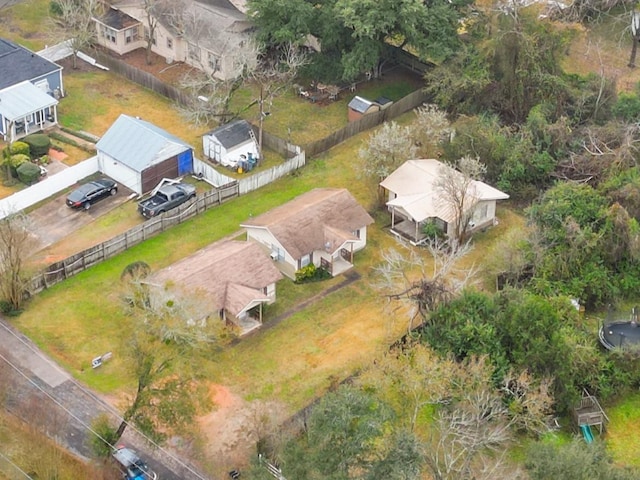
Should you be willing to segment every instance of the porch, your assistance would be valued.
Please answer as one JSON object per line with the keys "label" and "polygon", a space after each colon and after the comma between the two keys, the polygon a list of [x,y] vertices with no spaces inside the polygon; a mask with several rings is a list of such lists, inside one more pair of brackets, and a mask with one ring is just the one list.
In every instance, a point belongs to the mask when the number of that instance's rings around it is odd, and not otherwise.
{"label": "porch", "polygon": [[415,246],[423,243],[426,241],[427,237],[422,230],[422,224],[405,219],[403,219],[396,223],[392,223],[390,230],[392,234],[404,240],[408,241]]}
{"label": "porch", "polygon": [[32,133],[50,128],[57,125],[57,100],[29,82],[27,81],[8,88],[0,92],[0,132],[6,141],[11,143]]}

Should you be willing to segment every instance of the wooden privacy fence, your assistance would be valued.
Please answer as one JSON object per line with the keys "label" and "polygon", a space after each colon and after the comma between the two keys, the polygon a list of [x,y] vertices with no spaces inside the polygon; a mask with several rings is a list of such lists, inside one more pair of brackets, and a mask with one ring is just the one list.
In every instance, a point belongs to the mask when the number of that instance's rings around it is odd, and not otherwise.
{"label": "wooden privacy fence", "polygon": [[372,128],[384,122],[397,117],[404,113],[417,107],[428,101],[429,97],[423,90],[417,90],[404,97],[385,109],[367,114],[358,120],[350,123],[341,129],[333,132],[325,138],[311,143],[304,146],[305,153],[310,158],[328,150],[334,146],[361,132]]}
{"label": "wooden privacy fence", "polygon": [[238,196],[239,192],[239,184],[235,183],[224,187],[212,190],[197,196],[193,202],[189,202],[145,222],[121,234],[106,241],[49,266],[32,279],[30,291],[33,295],[92,266],[102,262],[162,232],[175,225],[179,224],[196,215]]}
{"label": "wooden privacy fence", "polygon": [[133,82],[151,90],[176,102],[182,105],[187,105],[189,100],[189,96],[181,90],[163,82],[153,75],[126,63],[122,60],[113,57],[102,52],[96,52],[96,58],[99,63],[109,68],[109,69]]}
{"label": "wooden privacy fence", "polygon": [[267,170],[259,172],[239,180],[239,194],[242,195],[266,185],[284,176],[292,171],[304,167],[306,155],[298,146],[298,151],[297,155],[280,165],[275,166]]}

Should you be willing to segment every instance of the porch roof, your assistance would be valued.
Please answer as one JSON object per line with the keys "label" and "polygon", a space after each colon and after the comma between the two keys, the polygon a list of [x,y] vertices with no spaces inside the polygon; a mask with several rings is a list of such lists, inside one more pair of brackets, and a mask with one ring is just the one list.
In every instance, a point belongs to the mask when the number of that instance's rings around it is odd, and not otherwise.
{"label": "porch roof", "polygon": [[28,81],[25,81],[0,91],[0,115],[9,121],[15,121],[28,115],[44,109],[58,104],[57,100],[40,89]]}

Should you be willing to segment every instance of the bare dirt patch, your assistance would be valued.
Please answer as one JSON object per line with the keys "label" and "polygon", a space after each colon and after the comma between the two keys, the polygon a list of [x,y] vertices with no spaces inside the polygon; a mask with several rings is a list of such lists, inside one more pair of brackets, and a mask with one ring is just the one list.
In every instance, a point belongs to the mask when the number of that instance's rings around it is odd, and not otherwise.
{"label": "bare dirt patch", "polygon": [[206,439],[205,451],[208,457],[218,459],[226,470],[245,467],[255,450],[259,437],[266,434],[276,428],[286,417],[284,407],[276,402],[267,402],[255,400],[250,402],[244,400],[228,387],[221,385],[211,385],[210,392],[212,400],[215,404],[215,410],[208,414],[199,418],[198,424]]}

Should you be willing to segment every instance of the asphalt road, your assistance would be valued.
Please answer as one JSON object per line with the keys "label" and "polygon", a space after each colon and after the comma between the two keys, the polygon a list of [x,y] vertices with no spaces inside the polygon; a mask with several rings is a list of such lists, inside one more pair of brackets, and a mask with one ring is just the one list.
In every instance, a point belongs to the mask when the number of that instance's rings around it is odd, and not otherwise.
{"label": "asphalt road", "polygon": [[[122,418],[111,406],[78,382],[40,350],[26,337],[12,327],[4,318],[0,317],[0,390],[6,409],[26,422],[33,425],[70,451],[85,459],[91,458],[90,439],[94,434],[91,430],[92,421],[101,413],[105,413],[116,423]],[[140,455],[158,475],[158,480],[204,480],[209,478],[169,451],[153,446],[129,427],[120,442],[136,450]]]}

